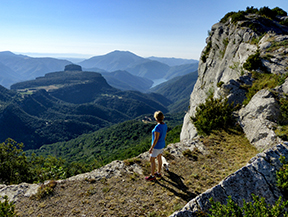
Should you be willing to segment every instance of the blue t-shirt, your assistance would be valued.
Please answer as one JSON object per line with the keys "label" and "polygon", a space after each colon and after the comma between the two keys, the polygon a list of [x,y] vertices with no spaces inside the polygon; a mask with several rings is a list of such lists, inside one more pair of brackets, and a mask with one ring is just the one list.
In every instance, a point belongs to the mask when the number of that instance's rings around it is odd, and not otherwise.
{"label": "blue t-shirt", "polygon": [[155,138],[155,132],[159,132],[160,133],[158,141],[154,148],[155,149],[160,149],[165,148],[165,139],[167,131],[167,126],[164,122],[164,124],[157,124],[152,131],[152,142],[151,144],[152,146]]}

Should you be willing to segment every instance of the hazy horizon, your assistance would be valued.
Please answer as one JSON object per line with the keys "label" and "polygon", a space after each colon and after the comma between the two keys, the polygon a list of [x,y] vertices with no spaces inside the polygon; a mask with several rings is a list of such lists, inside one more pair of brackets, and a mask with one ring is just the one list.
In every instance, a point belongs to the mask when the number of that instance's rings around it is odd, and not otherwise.
{"label": "hazy horizon", "polygon": [[[115,51],[117,50],[114,50],[110,52],[97,55],[84,54],[70,53],[43,53],[25,52],[15,52],[9,51],[18,55],[26,55],[30,57],[47,57],[58,58],[62,58],[81,59],[88,59],[95,56],[102,56]],[[156,56],[155,55],[149,56],[141,56],[136,53],[132,51],[128,51],[138,56],[145,58],[155,57],[160,58],[172,58],[190,60],[197,60],[198,62],[198,59],[191,59],[175,57]],[[0,51],[0,52],[4,52],[9,50],[4,50],[6,51]],[[123,51],[124,53],[124,50]]]}
{"label": "hazy horizon", "polygon": [[223,0],[213,1],[205,0],[201,1],[187,0],[175,1],[171,0],[143,1],[125,0],[121,1],[115,0],[104,1],[96,0],[90,0],[84,1],[74,0],[8,1],[1,1],[0,14],[2,31],[0,37],[1,43],[1,50],[8,50],[14,53],[53,54],[63,56],[63,54],[76,54],[85,58],[93,56],[103,55],[115,50],[128,50],[142,57],[156,56],[161,57],[191,59],[198,60],[205,45],[205,40],[212,25],[216,23],[227,13],[232,11],[245,10],[248,5],[258,8],[265,6],[272,8],[279,7],[286,11],[288,10],[288,0],[248,0],[236,1]]}

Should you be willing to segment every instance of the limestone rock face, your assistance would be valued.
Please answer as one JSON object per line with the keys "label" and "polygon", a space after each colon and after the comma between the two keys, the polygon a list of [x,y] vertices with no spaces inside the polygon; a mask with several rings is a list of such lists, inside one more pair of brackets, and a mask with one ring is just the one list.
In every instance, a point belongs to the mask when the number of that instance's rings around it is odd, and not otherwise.
{"label": "limestone rock face", "polygon": [[[245,91],[240,89],[240,85],[247,83],[251,84],[251,79],[247,76],[243,78],[241,74],[243,70],[243,65],[248,57],[257,51],[257,46],[246,42],[253,38],[255,34],[250,28],[236,28],[238,27],[229,23],[224,24],[218,23],[213,25],[210,36],[206,39],[207,45],[202,52],[201,57],[209,50],[209,54],[206,54],[206,59],[201,58],[199,62],[198,73],[198,79],[195,85],[192,93],[190,97],[190,108],[185,116],[181,134],[181,141],[190,139],[197,135],[197,131],[191,122],[190,117],[194,115],[196,108],[199,104],[204,103],[208,93],[210,90],[214,91],[214,97],[227,96],[232,101],[236,99],[241,102],[245,97]],[[223,88],[216,87],[219,82],[224,82]]]}
{"label": "limestone rock face", "polygon": [[282,155],[288,158],[288,145],[283,143],[271,148],[251,159],[249,164],[227,177],[217,185],[198,196],[189,202],[179,211],[174,213],[169,217],[195,217],[197,216],[196,212],[201,210],[207,212],[211,207],[209,200],[212,196],[214,201],[218,201],[222,204],[226,204],[229,195],[231,196],[233,201],[242,207],[244,198],[246,202],[251,202],[252,198],[251,193],[265,198],[268,204],[274,204],[278,200],[280,196],[284,197],[279,188],[276,187],[276,172],[282,166],[278,158]]}
{"label": "limestone rock face", "polygon": [[276,144],[280,142],[280,140],[275,134],[274,130],[277,126],[277,123],[280,117],[280,109],[278,103],[271,92],[263,89],[254,95],[253,97],[246,107],[242,108],[239,113],[239,122],[243,129],[247,137],[251,144],[255,146],[259,150],[263,150]]}
{"label": "limestone rock face", "polygon": [[[197,132],[195,127],[191,122],[191,116],[195,116],[196,108],[199,104],[204,103],[209,91],[214,91],[214,97],[227,97],[229,102],[242,103],[245,98],[246,91],[245,87],[251,86],[252,82],[251,74],[243,68],[243,64],[245,63],[249,56],[255,54],[258,50],[260,53],[260,58],[267,71],[276,74],[282,74],[287,72],[288,58],[288,50],[287,46],[288,40],[288,28],[279,24],[275,21],[267,20],[256,15],[248,15],[245,21],[240,21],[235,24],[231,22],[231,19],[225,23],[218,23],[213,25],[209,36],[206,40],[207,45],[202,51],[198,69],[198,78],[190,97],[190,107],[184,118],[182,129],[180,137],[181,141],[188,140],[196,136]],[[260,28],[257,30],[247,27],[252,23],[256,25]]]}

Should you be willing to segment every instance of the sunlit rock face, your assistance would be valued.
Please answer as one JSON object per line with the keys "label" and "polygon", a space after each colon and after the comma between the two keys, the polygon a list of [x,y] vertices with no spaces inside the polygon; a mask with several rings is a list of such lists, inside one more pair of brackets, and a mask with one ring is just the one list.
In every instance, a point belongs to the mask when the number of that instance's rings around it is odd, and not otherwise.
{"label": "sunlit rock face", "polygon": [[[232,22],[231,18],[225,23],[220,22],[212,26],[212,28],[206,40],[207,44],[201,54],[198,70],[198,78],[190,97],[190,107],[184,118],[183,125],[180,137],[181,141],[188,140],[196,136],[198,132],[191,121],[191,116],[195,116],[196,108],[199,104],[204,103],[208,93],[213,92],[215,97],[227,97],[229,102],[240,103],[246,98],[247,86],[251,86],[252,82],[251,73],[243,68],[243,65],[250,56],[259,52],[261,61],[264,67],[266,72],[270,72],[274,74],[282,74],[287,72],[288,60],[288,50],[287,46],[280,46],[288,42],[288,27],[279,24],[278,22],[255,15],[248,14],[244,21]],[[250,27],[255,25],[257,28]],[[261,68],[257,71],[261,72]]]}

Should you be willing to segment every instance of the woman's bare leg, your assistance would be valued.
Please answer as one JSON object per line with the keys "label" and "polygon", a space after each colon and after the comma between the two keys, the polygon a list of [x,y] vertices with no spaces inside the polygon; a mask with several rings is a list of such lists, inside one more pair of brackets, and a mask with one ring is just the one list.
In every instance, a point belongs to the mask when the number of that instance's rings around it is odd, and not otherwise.
{"label": "woman's bare leg", "polygon": [[158,173],[161,173],[162,163],[162,157],[161,159],[162,154],[160,154],[157,156],[158,164]]}
{"label": "woman's bare leg", "polygon": [[151,175],[153,175],[154,177],[155,167],[155,157],[150,157],[151,169]]}

